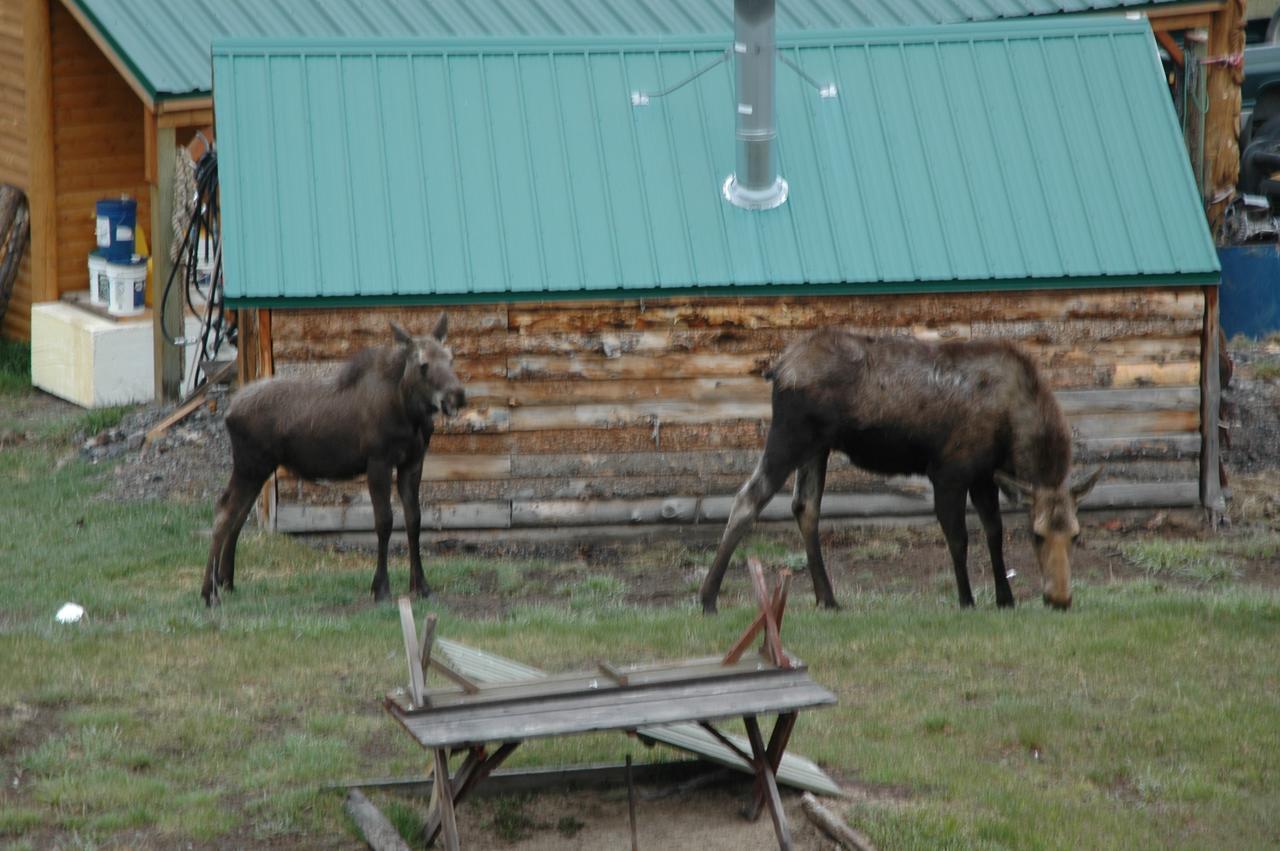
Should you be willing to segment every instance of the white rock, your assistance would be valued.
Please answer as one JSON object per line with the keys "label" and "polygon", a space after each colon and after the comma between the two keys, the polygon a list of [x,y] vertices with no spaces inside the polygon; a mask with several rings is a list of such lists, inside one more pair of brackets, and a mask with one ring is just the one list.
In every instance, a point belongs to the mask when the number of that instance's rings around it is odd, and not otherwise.
{"label": "white rock", "polygon": [[84,608],[77,604],[69,602],[60,607],[54,618],[60,623],[74,623],[79,621],[83,617],[85,612]]}

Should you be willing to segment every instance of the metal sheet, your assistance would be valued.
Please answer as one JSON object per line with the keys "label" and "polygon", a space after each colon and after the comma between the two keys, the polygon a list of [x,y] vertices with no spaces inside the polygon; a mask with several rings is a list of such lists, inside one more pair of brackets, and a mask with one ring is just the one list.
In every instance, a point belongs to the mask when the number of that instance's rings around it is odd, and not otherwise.
{"label": "metal sheet", "polygon": [[[141,85],[160,98],[210,92],[209,46],[215,38],[227,36],[306,36],[351,37],[455,36],[660,35],[732,32],[732,0],[588,0],[361,0],[273,0],[257,3],[192,0],[67,0],[82,13],[138,77]],[[779,7],[779,31],[856,27],[932,24],[1191,4],[1198,0],[993,0],[980,3],[961,3],[950,0],[788,0]]]}
{"label": "metal sheet", "polygon": [[723,41],[704,37],[646,40],[226,40],[214,46],[228,298],[244,304],[401,303],[662,295],[677,291],[750,294],[763,288],[799,287],[803,293],[1214,283],[1219,269],[1150,31],[1144,20],[1066,18],[1057,20],[819,33],[779,40],[784,52],[809,78],[835,84],[840,96],[824,98],[805,78],[780,65],[777,80],[777,155],[790,186],[789,202],[775,210],[743,211],[723,201],[719,189],[735,162],[733,66],[723,63],[668,95],[634,107],[633,91],[660,91],[723,54]]}

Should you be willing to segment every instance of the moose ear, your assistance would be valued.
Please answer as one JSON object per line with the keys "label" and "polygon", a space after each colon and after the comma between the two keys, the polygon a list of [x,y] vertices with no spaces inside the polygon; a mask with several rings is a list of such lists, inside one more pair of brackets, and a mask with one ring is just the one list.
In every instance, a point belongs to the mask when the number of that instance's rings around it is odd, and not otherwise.
{"label": "moose ear", "polygon": [[446,336],[448,328],[448,318],[447,313],[443,313],[437,323],[435,328],[432,333],[438,342],[443,342]]}
{"label": "moose ear", "polygon": [[1082,481],[1071,486],[1070,491],[1072,496],[1077,502],[1090,492],[1097,483],[1105,469],[1104,466],[1099,466],[1092,474]]}
{"label": "moose ear", "polygon": [[406,345],[412,343],[412,336],[400,325],[394,321],[390,321],[389,324],[396,342]]}
{"label": "moose ear", "polygon": [[1017,502],[1021,496],[1031,497],[1034,491],[1032,486],[999,470],[993,472],[993,477],[997,485],[1011,501]]}

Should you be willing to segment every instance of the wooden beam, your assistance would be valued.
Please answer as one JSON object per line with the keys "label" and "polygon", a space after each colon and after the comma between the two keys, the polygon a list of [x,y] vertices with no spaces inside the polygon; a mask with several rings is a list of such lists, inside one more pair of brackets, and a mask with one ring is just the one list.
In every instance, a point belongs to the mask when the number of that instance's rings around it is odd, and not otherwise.
{"label": "wooden beam", "polygon": [[[173,400],[180,396],[182,381],[182,350],[168,341],[165,331],[181,336],[184,332],[183,299],[176,288],[166,305],[162,296],[174,262],[170,258],[170,247],[173,241],[172,218],[174,205],[173,192],[175,169],[176,133],[173,128],[154,127],[154,145],[147,146],[153,160],[148,170],[155,178],[149,182],[150,200],[150,246],[152,266],[153,343],[156,399]],[[153,114],[148,123],[149,128],[155,124]]]}
{"label": "wooden beam", "polygon": [[460,851],[460,844],[453,802],[454,798],[452,784],[450,780],[448,764],[448,752],[444,749],[434,749],[435,779],[435,799],[440,821],[440,828],[444,835],[444,846],[447,851]]}
{"label": "wooden beam", "polygon": [[1209,0],[1208,2],[1192,3],[1169,3],[1164,5],[1149,7],[1143,11],[1152,23],[1166,19],[1187,15],[1193,15],[1217,12],[1227,5],[1230,0]]}
{"label": "wooden beam", "polygon": [[62,4],[82,28],[123,79],[140,99],[145,109],[152,111],[155,107],[154,99],[146,86],[116,51],[105,36],[84,13],[74,0],[62,0]]}
{"label": "wooden beam", "polygon": [[1181,68],[1185,65],[1185,60],[1182,49],[1167,31],[1162,30],[1153,32],[1158,43],[1166,49],[1175,63]]}
{"label": "wooden beam", "polygon": [[1196,29],[1209,29],[1212,22],[1212,14],[1208,12],[1194,14],[1174,14],[1157,17],[1150,16],[1150,24],[1154,32],[1173,32]]}
{"label": "wooden beam", "polygon": [[1225,513],[1226,507],[1219,474],[1220,454],[1218,422],[1220,415],[1221,394],[1219,364],[1219,322],[1218,287],[1205,287],[1205,315],[1201,367],[1201,436],[1202,446],[1200,462],[1200,501],[1210,518],[1212,526],[1216,526]]}
{"label": "wooden beam", "polygon": [[398,599],[399,612],[405,649],[410,675],[410,693],[415,709],[424,706],[425,683],[421,657],[419,653],[411,602],[408,597],[403,596]]}
{"label": "wooden beam", "polygon": [[49,0],[23,0],[23,58],[29,177],[27,191],[30,218],[31,282],[31,302],[51,301],[58,299],[58,249],[52,72],[52,54]]}
{"label": "wooden beam", "polygon": [[177,97],[160,100],[156,105],[156,110],[159,115],[207,110],[211,112],[213,108],[213,99],[211,95],[202,94],[185,97]]}
{"label": "wooden beam", "polygon": [[162,112],[157,115],[158,126],[177,128],[197,127],[202,128],[213,124],[214,116],[212,108],[183,110],[174,112]]}
{"label": "wooden beam", "polygon": [[785,813],[782,806],[773,769],[771,768],[756,717],[752,715],[747,715],[743,718],[752,749],[757,775],[765,790],[765,801],[770,811],[779,845],[780,851],[791,851],[793,845]]}

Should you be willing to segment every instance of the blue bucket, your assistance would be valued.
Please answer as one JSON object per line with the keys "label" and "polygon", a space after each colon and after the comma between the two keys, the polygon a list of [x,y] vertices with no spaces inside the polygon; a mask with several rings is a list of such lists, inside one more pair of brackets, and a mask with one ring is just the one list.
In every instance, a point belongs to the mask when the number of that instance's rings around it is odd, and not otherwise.
{"label": "blue bucket", "polygon": [[96,202],[96,238],[98,249],[110,262],[128,262],[135,251],[136,200],[127,196],[122,196],[118,199],[103,199]]}

